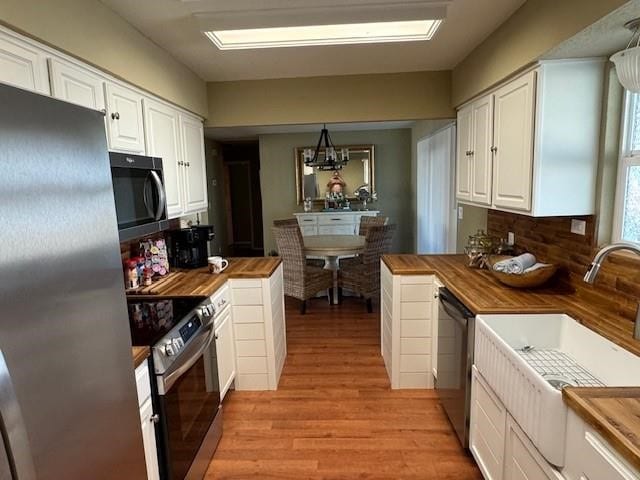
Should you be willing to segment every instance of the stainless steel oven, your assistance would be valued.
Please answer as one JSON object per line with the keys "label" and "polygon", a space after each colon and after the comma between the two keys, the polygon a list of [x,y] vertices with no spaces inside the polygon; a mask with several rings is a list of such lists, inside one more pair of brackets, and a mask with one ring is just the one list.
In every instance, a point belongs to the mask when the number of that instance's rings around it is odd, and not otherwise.
{"label": "stainless steel oven", "polygon": [[160,453],[161,477],[165,480],[201,480],[204,476],[222,434],[222,415],[216,358],[214,325],[216,312],[211,300],[207,300],[189,313],[152,347],[157,389],[154,396],[159,418],[157,435],[160,441]]}
{"label": "stainless steel oven", "polygon": [[445,411],[463,447],[468,448],[469,442],[470,411],[471,401],[471,372],[474,356],[474,341],[475,315],[446,288],[440,288],[438,293],[439,305],[438,317],[437,370],[436,390]]}
{"label": "stainless steel oven", "polygon": [[162,160],[158,158],[110,152],[111,173],[120,241],[124,241],[158,232],[168,228],[168,222],[166,208],[166,200],[162,164]]}

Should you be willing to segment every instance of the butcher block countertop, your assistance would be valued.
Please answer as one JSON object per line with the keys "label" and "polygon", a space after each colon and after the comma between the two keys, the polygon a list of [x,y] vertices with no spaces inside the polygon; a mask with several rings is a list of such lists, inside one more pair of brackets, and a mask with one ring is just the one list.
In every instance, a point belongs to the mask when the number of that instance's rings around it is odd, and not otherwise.
{"label": "butcher block countertop", "polygon": [[577,414],[597,431],[630,463],[636,468],[640,470],[640,388],[632,387],[583,388],[568,387],[563,390],[563,397],[565,401]]}
{"label": "butcher block countertop", "polygon": [[136,368],[142,364],[150,355],[150,348],[147,346],[133,346],[132,349],[132,353],[134,365],[134,368]]}
{"label": "butcher block countertop", "polygon": [[[512,289],[499,283],[489,271],[469,268],[466,255],[385,255],[382,259],[393,275],[434,275],[475,314],[530,313],[565,313],[597,333],[635,354],[640,356],[640,341],[633,339],[633,324],[619,317],[571,290],[563,290],[559,287],[549,287],[527,290]],[[566,404],[598,431],[633,465],[640,469],[640,388],[618,388],[614,387],[596,388],[579,388],[569,387],[562,392]]]}
{"label": "butcher block countertop", "polygon": [[181,270],[173,271],[163,278],[155,282],[150,286],[127,291],[127,297],[143,298],[160,296],[173,298],[208,297],[212,295],[230,278],[246,279],[265,278],[270,277],[280,264],[282,260],[278,257],[252,257],[250,258],[230,258],[228,267],[222,274],[210,274],[207,267],[189,270]]}

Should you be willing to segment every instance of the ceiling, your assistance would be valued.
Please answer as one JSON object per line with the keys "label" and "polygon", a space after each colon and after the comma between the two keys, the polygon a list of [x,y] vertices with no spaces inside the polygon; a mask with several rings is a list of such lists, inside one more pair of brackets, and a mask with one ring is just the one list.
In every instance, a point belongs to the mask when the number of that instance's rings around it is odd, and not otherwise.
{"label": "ceiling", "polygon": [[[100,0],[141,32],[192,70],[206,81],[220,81],[399,72],[451,69],[523,4],[525,0],[450,0],[445,21],[431,41],[408,42],[381,44],[319,46],[247,50],[219,51],[201,32],[195,14],[213,14],[224,11],[226,16],[240,15],[248,18],[260,15],[260,10],[294,8],[312,15],[314,11],[330,11],[346,3],[337,0],[207,0]],[[415,3],[415,0],[349,0],[347,5],[395,5]],[[427,3],[442,4],[443,0],[422,0]]]}

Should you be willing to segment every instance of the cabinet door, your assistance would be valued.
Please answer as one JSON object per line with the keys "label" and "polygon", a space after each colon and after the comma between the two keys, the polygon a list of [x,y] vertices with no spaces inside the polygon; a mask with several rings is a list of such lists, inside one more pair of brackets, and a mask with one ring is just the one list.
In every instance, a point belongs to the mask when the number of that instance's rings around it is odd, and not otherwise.
{"label": "cabinet door", "polygon": [[531,72],[502,87],[495,93],[494,144],[497,150],[494,155],[494,169],[493,206],[518,210],[529,211],[531,207],[533,155],[534,119],[535,72]]}
{"label": "cabinet door", "polygon": [[103,83],[103,79],[93,73],[78,66],[63,61],[58,59],[50,59],[49,63],[51,78],[52,95],[59,99],[93,109],[97,110],[101,110],[105,109],[105,97]]}
{"label": "cabinet door", "polygon": [[180,123],[182,147],[182,157],[185,167],[185,213],[192,213],[207,209],[207,191],[206,170],[204,146],[204,132],[202,122],[198,119],[182,114],[180,114]]}
{"label": "cabinet door", "polygon": [[0,82],[25,89],[48,95],[50,92],[45,52],[38,49],[37,48],[6,34],[0,33]]}
{"label": "cabinet door", "polygon": [[503,476],[506,418],[506,409],[484,381],[483,381],[474,365],[472,375],[471,411],[470,428],[470,449],[485,479],[490,480],[502,480]]}
{"label": "cabinet door", "polygon": [[560,478],[553,469],[536,450],[524,433],[510,416],[507,416],[507,423],[505,455],[504,480],[553,480]]}
{"label": "cabinet door", "polygon": [[143,441],[148,480],[159,480],[160,477],[159,472],[154,422],[152,419],[153,413],[151,398],[148,398],[140,408]]}
{"label": "cabinet door", "polygon": [[355,225],[351,224],[352,225],[346,224],[348,225],[320,225],[318,228],[318,233],[321,235],[355,235]]}
{"label": "cabinet door", "polygon": [[179,124],[179,113],[170,107],[145,97],[144,101],[145,135],[148,155],[162,158],[168,218],[180,217],[184,211],[184,163],[181,159]]}
{"label": "cabinet door", "polygon": [[227,312],[216,330],[216,342],[217,360],[221,400],[223,399],[230,387],[236,376],[236,357],[234,339],[233,327],[231,319],[230,308]]}
{"label": "cabinet door", "polygon": [[456,198],[459,200],[471,201],[472,163],[471,157],[473,125],[473,110],[471,104],[459,110],[457,117],[457,157],[456,180]]}
{"label": "cabinet door", "polygon": [[473,145],[471,149],[472,180],[471,184],[472,186],[471,199],[474,203],[485,205],[491,205],[492,167],[493,113],[493,95],[487,95],[474,103],[472,106],[473,132]]}
{"label": "cabinet door", "polygon": [[110,150],[114,150],[137,154],[145,154],[142,105],[142,96],[132,90],[108,82],[104,84],[107,104],[107,121],[109,146]]}

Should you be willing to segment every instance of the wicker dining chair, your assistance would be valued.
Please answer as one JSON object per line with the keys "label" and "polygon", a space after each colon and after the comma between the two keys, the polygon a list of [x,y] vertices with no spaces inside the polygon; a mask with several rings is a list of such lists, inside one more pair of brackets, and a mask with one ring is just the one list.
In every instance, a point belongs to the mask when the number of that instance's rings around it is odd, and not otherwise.
{"label": "wicker dining chair", "polygon": [[279,219],[273,220],[273,226],[276,227],[294,227],[299,226],[298,222],[296,218],[289,218],[287,219]]}
{"label": "wicker dining chair", "polygon": [[284,295],[298,299],[302,302],[300,309],[301,314],[306,313],[307,300],[313,297],[319,292],[327,290],[329,303],[331,300],[331,295],[333,287],[333,272],[316,266],[308,265],[305,256],[303,238],[299,228],[273,227],[272,231],[276,241],[279,253],[283,263],[284,287]]}
{"label": "wicker dining chair", "polygon": [[362,215],[360,219],[359,231],[359,235],[366,237],[369,227],[375,225],[386,225],[389,217],[381,216],[366,216]]}
{"label": "wicker dining chair", "polygon": [[342,264],[338,272],[339,286],[342,289],[347,289],[355,292],[359,294],[365,299],[368,313],[372,313],[373,309],[372,302],[373,298],[379,295],[380,291],[380,259],[383,254],[387,253],[391,240],[396,229],[396,225],[377,225],[369,226],[365,242],[365,249],[353,262],[343,266]]}

